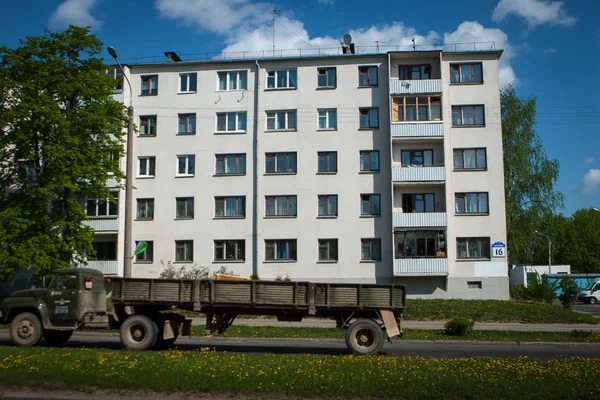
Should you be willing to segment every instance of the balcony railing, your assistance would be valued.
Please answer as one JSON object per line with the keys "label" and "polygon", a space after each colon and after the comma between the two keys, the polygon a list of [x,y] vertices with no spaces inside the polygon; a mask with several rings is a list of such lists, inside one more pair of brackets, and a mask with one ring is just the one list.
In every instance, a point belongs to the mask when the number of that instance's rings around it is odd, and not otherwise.
{"label": "balcony railing", "polygon": [[391,133],[393,138],[411,137],[435,137],[444,138],[444,129],[443,122],[439,121],[434,122],[391,122]]}
{"label": "balcony railing", "polygon": [[441,166],[436,167],[395,167],[392,172],[393,182],[445,182],[445,167]]}
{"label": "balcony railing", "polygon": [[116,233],[118,230],[118,218],[104,218],[90,219],[83,221],[83,224],[90,227],[94,229],[96,233],[105,233],[112,232]]}
{"label": "balcony railing", "polygon": [[118,262],[115,260],[108,261],[104,260],[99,260],[97,261],[88,261],[87,265],[81,264],[78,266],[82,268],[87,268],[99,270],[101,272],[105,275],[118,275]]}
{"label": "balcony railing", "polygon": [[407,80],[390,79],[389,85],[390,89],[390,95],[428,94],[438,93],[442,93],[442,80],[440,79]]}
{"label": "balcony railing", "polygon": [[447,227],[447,212],[427,212],[425,213],[393,213],[393,224],[394,228],[407,228],[430,227]]}
{"label": "balcony railing", "polygon": [[448,265],[447,258],[407,258],[403,259],[394,259],[394,276],[448,276]]}

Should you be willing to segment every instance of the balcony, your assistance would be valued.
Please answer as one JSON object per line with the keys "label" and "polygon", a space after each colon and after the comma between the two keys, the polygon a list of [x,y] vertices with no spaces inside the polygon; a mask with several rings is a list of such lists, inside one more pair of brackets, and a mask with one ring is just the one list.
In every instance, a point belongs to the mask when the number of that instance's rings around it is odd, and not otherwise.
{"label": "balcony", "polygon": [[433,94],[442,93],[442,80],[440,79],[405,80],[394,79],[390,79],[389,85],[390,89],[390,95],[407,94]]}
{"label": "balcony", "polygon": [[88,265],[80,264],[79,267],[84,268],[88,268],[97,270],[101,272],[105,275],[118,275],[118,262],[115,260],[98,260],[96,261],[88,261]]}
{"label": "balcony", "polygon": [[394,259],[394,276],[448,276],[448,263],[447,258],[403,258],[403,259]]}
{"label": "balcony", "polygon": [[445,182],[445,167],[440,166],[438,167],[401,167],[393,168],[392,174],[393,182]]}
{"label": "balcony", "polygon": [[99,218],[95,219],[90,219],[83,221],[83,224],[90,227],[94,229],[96,233],[116,233],[118,230],[118,218]]}
{"label": "balcony", "polygon": [[391,133],[393,138],[413,138],[417,137],[436,138],[444,138],[444,129],[443,122],[439,121],[434,122],[391,122]]}
{"label": "balcony", "polygon": [[447,226],[447,212],[408,213],[397,213],[393,213],[393,224],[394,228],[407,228],[430,227],[434,227],[439,228]]}

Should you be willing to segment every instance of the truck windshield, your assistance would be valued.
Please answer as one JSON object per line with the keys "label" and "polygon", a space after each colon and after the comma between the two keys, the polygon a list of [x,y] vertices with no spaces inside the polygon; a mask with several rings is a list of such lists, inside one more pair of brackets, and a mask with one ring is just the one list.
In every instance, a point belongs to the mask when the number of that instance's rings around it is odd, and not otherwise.
{"label": "truck windshield", "polygon": [[63,275],[55,275],[50,283],[49,288],[62,290],[67,289],[75,289],[77,285],[76,286],[77,280],[77,275],[73,274],[67,274]]}
{"label": "truck windshield", "polygon": [[592,290],[592,289],[596,283],[600,282],[599,281],[595,279],[596,280],[592,280],[586,287],[585,290]]}

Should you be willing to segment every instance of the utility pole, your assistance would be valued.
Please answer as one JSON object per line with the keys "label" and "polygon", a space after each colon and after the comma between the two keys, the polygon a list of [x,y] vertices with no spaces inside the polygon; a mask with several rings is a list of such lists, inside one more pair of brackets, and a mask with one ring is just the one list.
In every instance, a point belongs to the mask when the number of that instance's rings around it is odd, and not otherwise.
{"label": "utility pole", "polygon": [[275,57],[275,20],[276,14],[280,11],[276,8],[274,8],[273,11],[273,20],[272,24],[273,28],[273,57]]}

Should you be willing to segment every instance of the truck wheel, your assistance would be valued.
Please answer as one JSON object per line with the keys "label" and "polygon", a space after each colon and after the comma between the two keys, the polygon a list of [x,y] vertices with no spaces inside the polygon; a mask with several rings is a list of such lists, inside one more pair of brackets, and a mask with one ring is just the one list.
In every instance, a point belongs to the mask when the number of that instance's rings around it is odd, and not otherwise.
{"label": "truck wheel", "polygon": [[40,319],[35,314],[26,312],[17,315],[12,321],[10,329],[10,336],[13,343],[19,346],[26,347],[34,346],[38,344],[42,337],[43,329]]}
{"label": "truck wheel", "polygon": [[382,348],[384,341],[384,337],[382,329],[377,323],[370,319],[360,319],[350,325],[346,332],[346,342],[347,346],[354,354],[361,355],[369,355],[377,353]]}
{"label": "truck wheel", "polygon": [[596,304],[597,301],[595,297],[589,297],[588,299],[588,303],[591,304]]}
{"label": "truck wheel", "polygon": [[68,341],[71,337],[74,331],[69,330],[65,331],[53,330],[44,330],[44,337],[45,341],[49,343],[52,346],[59,346],[63,344]]}
{"label": "truck wheel", "polygon": [[122,324],[120,330],[120,338],[121,342],[126,348],[134,350],[145,350],[151,348],[156,343],[157,339],[158,327],[150,318],[142,315],[133,315],[126,319]]}

